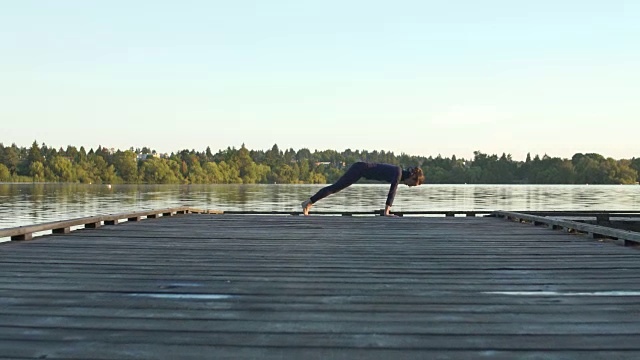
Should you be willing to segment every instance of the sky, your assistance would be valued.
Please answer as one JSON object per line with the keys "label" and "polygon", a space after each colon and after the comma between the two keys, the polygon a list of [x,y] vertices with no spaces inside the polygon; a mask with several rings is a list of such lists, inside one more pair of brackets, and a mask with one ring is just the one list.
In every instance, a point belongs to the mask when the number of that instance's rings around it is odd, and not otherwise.
{"label": "sky", "polygon": [[392,151],[397,154],[473,158],[474,150],[490,154],[509,154],[522,161],[527,153],[567,158],[576,153],[594,152],[617,159],[639,157],[640,107],[640,1],[634,0],[528,0],[374,1],[240,0],[236,1],[0,0],[0,143],[29,147],[34,141],[56,147],[77,146],[125,149],[147,147],[162,152],[211,148],[213,152],[230,147],[266,150],[277,144],[280,149]]}

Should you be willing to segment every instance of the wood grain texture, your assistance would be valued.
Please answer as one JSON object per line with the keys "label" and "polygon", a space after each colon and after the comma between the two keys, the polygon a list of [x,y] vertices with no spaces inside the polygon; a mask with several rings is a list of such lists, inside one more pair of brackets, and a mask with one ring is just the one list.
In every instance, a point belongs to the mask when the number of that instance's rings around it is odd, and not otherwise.
{"label": "wood grain texture", "polygon": [[0,358],[111,359],[200,359],[212,358],[283,359],[480,359],[632,359],[640,357],[640,307],[640,251],[601,240],[494,218],[464,217],[409,217],[230,215],[187,214],[45,236],[26,242],[0,243]]}

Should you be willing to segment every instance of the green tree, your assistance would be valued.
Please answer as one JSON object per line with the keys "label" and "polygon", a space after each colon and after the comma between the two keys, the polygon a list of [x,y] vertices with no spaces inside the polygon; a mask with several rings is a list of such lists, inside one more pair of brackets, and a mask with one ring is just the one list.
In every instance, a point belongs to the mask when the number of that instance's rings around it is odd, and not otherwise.
{"label": "green tree", "polygon": [[315,172],[312,172],[309,178],[308,182],[312,184],[324,184],[328,183],[327,179],[326,178],[323,174]]}
{"label": "green tree", "polygon": [[45,180],[45,169],[43,163],[39,161],[33,161],[30,166],[29,175],[33,177],[33,181],[38,182],[46,181]]}
{"label": "green tree", "polygon": [[284,162],[283,155],[279,148],[277,144],[274,144],[272,148],[269,150],[265,152],[265,164],[269,166],[272,170],[277,168],[281,166]]}
{"label": "green tree", "polygon": [[255,183],[264,181],[270,172],[270,168],[265,165],[258,165],[254,162],[248,149],[243,144],[233,159],[236,162],[238,166],[239,175],[242,180],[242,182],[247,184],[251,183]]}
{"label": "green tree", "polygon": [[106,160],[102,156],[98,155],[94,155],[89,163],[93,170],[93,178],[96,183],[115,183],[119,182],[117,175],[116,176],[115,166],[111,164],[108,164]]}
{"label": "green tree", "polygon": [[573,183],[575,179],[575,171],[572,162],[569,160],[557,158],[552,158],[545,155],[538,165],[537,164],[536,172],[532,174],[531,179],[532,182],[538,184],[560,184]]}
{"label": "green tree", "polygon": [[213,161],[213,155],[209,146],[207,146],[205,153],[206,161],[208,162]]}
{"label": "green tree", "polygon": [[186,183],[188,180],[183,177],[180,171],[180,165],[177,160],[169,159],[164,161],[168,164],[168,166],[178,183]]}
{"label": "green tree", "polygon": [[434,166],[431,165],[424,167],[423,171],[429,174],[429,183],[441,184],[449,182],[450,176],[449,172],[438,166]]}
{"label": "green tree", "polygon": [[80,160],[80,153],[76,147],[71,145],[68,145],[66,150],[65,153],[67,157],[75,163],[78,163]]}
{"label": "green tree", "polygon": [[8,169],[11,175],[15,175],[17,172],[19,161],[20,163],[19,151],[16,145],[12,143],[12,146],[4,149],[3,163]]}
{"label": "green tree", "polygon": [[219,168],[217,163],[213,162],[207,162],[203,167],[204,172],[207,177],[207,183],[217,184],[224,183],[225,179],[222,172]]}
{"label": "green tree", "polygon": [[223,183],[241,183],[242,181],[237,167],[235,164],[231,164],[224,161],[218,162],[218,167],[223,176]]}
{"label": "green tree", "polygon": [[[446,182],[453,184],[462,184],[468,182],[464,160],[457,159],[454,154],[451,160],[449,175],[448,181]],[[428,182],[432,182],[431,174],[426,171],[425,176]]]}
{"label": "green tree", "polygon": [[636,182],[640,182],[640,158],[632,158],[630,161],[629,167],[634,170],[635,170],[638,175],[636,178]]}
{"label": "green tree", "polygon": [[42,164],[44,162],[44,158],[40,149],[37,142],[35,140],[29,150],[29,151],[27,159],[28,160],[28,164],[31,168],[31,166],[34,162],[38,162]]}
{"label": "green tree", "polygon": [[74,168],[72,162],[68,158],[57,155],[52,161],[52,169],[51,169],[53,173],[60,181],[65,182],[76,182],[76,177],[74,172]]}
{"label": "green tree", "polygon": [[497,164],[498,160],[497,155],[488,155],[483,153],[479,151],[474,151],[474,158],[472,167],[473,171],[473,174],[477,176],[477,178],[473,179],[473,183],[493,184],[500,183],[499,177],[499,168]]}
{"label": "green tree", "polygon": [[9,170],[5,164],[0,163],[0,182],[5,182],[10,181],[11,177],[11,174]]}
{"label": "green tree", "polygon": [[586,184],[606,184],[610,183],[607,169],[603,166],[606,161],[600,154],[583,154],[577,153],[572,158],[572,164],[574,165],[576,172],[576,179],[577,183]]}
{"label": "green tree", "polygon": [[206,173],[198,161],[193,161],[191,165],[188,170],[188,178],[190,183],[207,183],[207,177]]}
{"label": "green tree", "polygon": [[84,163],[73,163],[73,171],[75,174],[77,180],[82,183],[86,183],[90,184],[95,182],[93,171],[94,169],[90,168],[86,162]]}
{"label": "green tree", "polygon": [[[325,150],[312,152],[307,149],[281,151],[275,143],[269,150],[249,150],[244,144],[238,149],[230,147],[213,154],[210,147],[201,152],[186,149],[172,154],[168,160],[149,157],[147,161],[138,161],[133,149],[114,153],[102,147],[87,153],[82,145],[79,149],[72,145],[57,150],[44,144],[40,147],[35,140],[30,147],[18,147],[15,143],[9,148],[0,143],[0,162],[8,172],[11,181],[127,182],[134,183],[141,181],[152,183],[322,183],[333,182],[344,173],[346,167],[357,161],[369,161],[382,162],[404,166],[422,166],[430,183],[556,183],[624,184],[639,182],[640,159],[617,160],[597,154],[576,154],[570,159],[563,159],[546,155],[541,159],[537,154],[533,159],[529,152],[525,161],[514,161],[510,154],[492,155],[476,151],[472,160],[459,159],[454,156],[448,158],[441,155],[427,158],[403,153],[397,156],[392,152],[381,150],[368,151],[347,149],[343,151]],[[141,152],[156,154],[155,150],[143,146]]]}
{"label": "green tree", "polygon": [[123,152],[119,151],[115,153],[114,160],[114,165],[116,174],[126,183],[135,183],[139,180],[138,172],[138,168],[137,155],[132,151],[128,150]]}
{"label": "green tree", "polygon": [[276,169],[275,176],[275,178],[277,183],[287,184],[292,183],[296,183],[297,181],[294,170],[291,166],[285,164]]}
{"label": "green tree", "polygon": [[607,158],[605,167],[608,171],[608,175],[610,183],[615,184],[635,184],[638,175],[637,171],[632,168],[630,160],[623,160],[617,161],[612,158]]}
{"label": "green tree", "polygon": [[144,161],[143,161],[140,169],[140,173],[143,182],[154,184],[171,184],[180,183],[180,179],[175,174],[166,160],[151,157]]}
{"label": "green tree", "polygon": [[311,177],[312,173],[310,170],[311,168],[309,159],[303,158],[305,159],[299,159],[298,162],[299,164],[300,180],[305,183],[310,183],[311,181]]}
{"label": "green tree", "polygon": [[87,153],[84,147],[85,146],[81,146],[79,150],[79,160],[77,160],[81,163],[87,161],[88,155],[87,157]]}

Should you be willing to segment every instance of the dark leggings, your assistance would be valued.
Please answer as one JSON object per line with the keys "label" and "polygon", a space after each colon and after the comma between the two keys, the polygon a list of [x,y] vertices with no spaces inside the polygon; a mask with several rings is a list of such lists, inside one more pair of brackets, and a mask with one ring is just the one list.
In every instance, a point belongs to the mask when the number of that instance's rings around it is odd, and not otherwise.
{"label": "dark leggings", "polygon": [[352,165],[347,171],[344,175],[343,175],[333,184],[323,188],[310,198],[311,202],[314,203],[332,194],[336,193],[353,184],[359,180],[363,174],[365,169],[367,169],[367,164],[363,162],[357,162]]}

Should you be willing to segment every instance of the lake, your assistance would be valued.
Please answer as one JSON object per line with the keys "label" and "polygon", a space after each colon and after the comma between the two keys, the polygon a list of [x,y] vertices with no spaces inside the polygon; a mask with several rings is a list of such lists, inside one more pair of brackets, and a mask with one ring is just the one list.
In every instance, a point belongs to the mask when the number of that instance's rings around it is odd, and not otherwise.
{"label": "lake", "polygon": [[[185,206],[206,209],[250,211],[300,211],[300,203],[324,185],[237,185],[111,185],[62,184],[0,183],[0,228],[5,228],[96,215],[170,207]],[[426,185],[410,188],[400,184],[392,210],[403,211],[460,210],[464,211],[511,210],[627,210],[640,211],[640,186],[634,185]],[[314,206],[313,211],[371,211],[383,208],[389,186],[384,184],[356,184],[319,202]]]}

